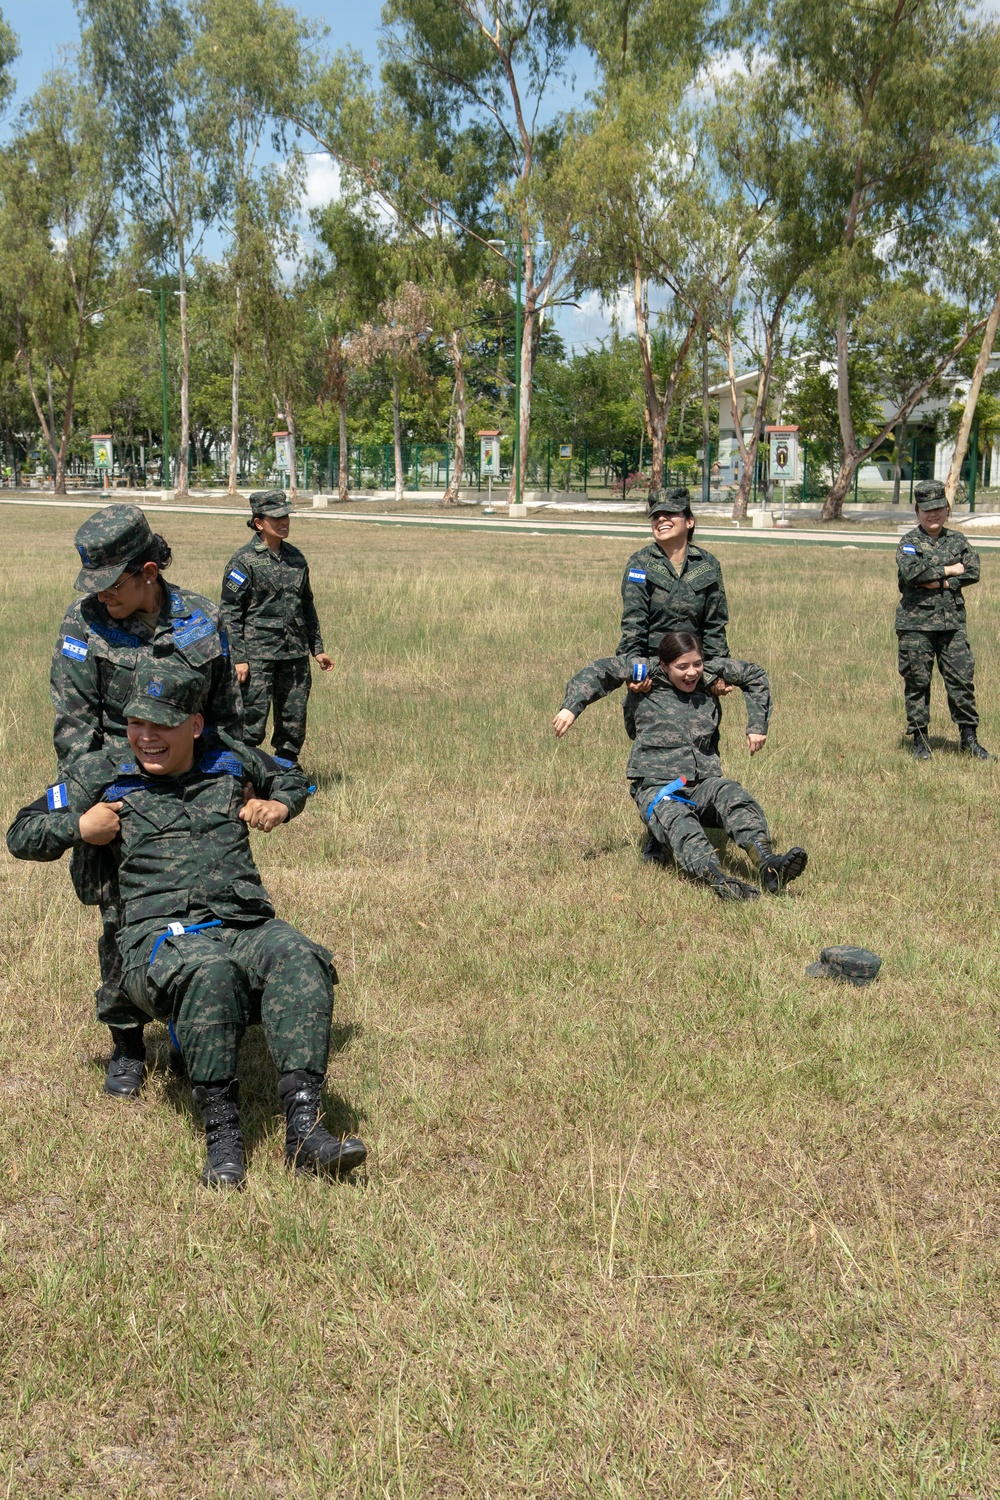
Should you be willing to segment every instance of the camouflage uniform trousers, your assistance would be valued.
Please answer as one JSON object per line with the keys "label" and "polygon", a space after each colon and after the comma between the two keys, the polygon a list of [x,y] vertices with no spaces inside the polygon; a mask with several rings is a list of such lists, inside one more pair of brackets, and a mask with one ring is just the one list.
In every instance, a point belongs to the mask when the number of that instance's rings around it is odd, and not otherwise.
{"label": "camouflage uniform trousers", "polygon": [[927,729],[930,721],[930,697],[933,666],[936,659],[945,687],[951,719],[958,725],[977,727],[979,722],[974,691],[974,657],[964,629],[950,631],[901,631],[898,635],[898,670],[903,679],[908,734]]}
{"label": "camouflage uniform trousers", "polygon": [[307,707],[311,684],[311,674],[309,657],[279,660],[251,660],[249,680],[242,690],[245,722],[244,740],[255,748],[263,743],[269,708],[273,707],[272,748],[275,755],[297,761],[306,735]]}
{"label": "camouflage uniform trousers", "polygon": [[632,784],[632,795],[652,835],[670,850],[679,869],[694,878],[702,875],[708,865],[716,860],[716,851],[705,830],[721,830],[741,849],[751,849],[753,837],[770,838],[764,811],[746,789],[736,781],[721,777],[709,777],[692,787],[685,787],[682,794],[697,805],[690,807],[671,798],[661,798],[647,818],[647,810],[660,788],[653,785]]}
{"label": "camouflage uniform trousers", "polygon": [[190,1078],[197,1083],[221,1083],[236,1077],[239,1046],[258,1002],[268,1048],[279,1075],[300,1069],[323,1076],[327,1067],[335,978],[330,953],[278,918],[247,927],[223,927],[165,938],[149,962],[158,934],[150,934],[124,956],[124,982],[129,995],[151,1018],[173,1020],[177,1039]]}
{"label": "camouflage uniform trousers", "polygon": [[[109,1027],[127,1029],[144,1026],[149,1017],[134,1006],[122,987],[122,961],[118,940],[121,923],[120,900],[117,885],[117,849],[107,846],[100,848],[85,845],[74,850],[71,863],[71,871],[78,894],[99,907],[103,929],[98,940],[99,971],[101,982],[95,994],[97,1021]],[[107,866],[114,860],[113,874]]]}

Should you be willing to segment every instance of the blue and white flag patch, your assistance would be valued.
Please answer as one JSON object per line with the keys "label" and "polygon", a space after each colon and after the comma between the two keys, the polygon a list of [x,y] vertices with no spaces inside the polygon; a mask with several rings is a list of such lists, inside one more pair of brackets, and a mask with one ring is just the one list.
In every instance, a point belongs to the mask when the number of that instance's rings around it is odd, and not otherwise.
{"label": "blue and white flag patch", "polygon": [[68,806],[68,795],[67,784],[61,783],[48,788],[46,794],[48,811],[56,811],[64,809]]}
{"label": "blue and white flag patch", "polygon": [[86,659],[88,652],[88,643],[68,636],[64,640],[60,653],[71,659],[82,661]]}
{"label": "blue and white flag patch", "polygon": [[174,627],[174,641],[177,648],[181,650],[197,641],[215,633],[215,624],[200,610],[195,610],[188,621],[182,625]]}
{"label": "blue and white flag patch", "polygon": [[631,581],[642,582],[646,582],[646,575],[645,571],[636,569],[629,569],[627,577]]}
{"label": "blue and white flag patch", "polygon": [[916,547],[910,543],[902,547],[902,552],[912,555],[916,555],[917,551]]}
{"label": "blue and white flag patch", "polygon": [[227,575],[227,580],[232,580],[232,587],[237,589],[242,587],[247,581],[247,575],[241,572],[238,569],[232,568]]}

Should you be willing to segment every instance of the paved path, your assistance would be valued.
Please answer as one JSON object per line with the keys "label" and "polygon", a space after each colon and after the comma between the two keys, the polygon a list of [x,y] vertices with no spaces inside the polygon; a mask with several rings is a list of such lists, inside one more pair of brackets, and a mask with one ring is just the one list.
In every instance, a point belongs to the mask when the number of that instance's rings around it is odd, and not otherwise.
{"label": "paved path", "polygon": [[[394,527],[426,527],[456,530],[515,534],[527,539],[552,535],[598,536],[612,541],[621,538],[649,538],[648,524],[617,524],[563,521],[552,522],[500,517],[423,516],[302,509],[293,511],[295,521],[378,525]],[[738,529],[708,526],[699,521],[697,532],[699,540],[711,539],[716,542],[787,546],[804,544],[857,549],[895,549],[899,539],[898,531],[884,533],[798,529],[753,531],[749,526]],[[145,511],[157,514],[186,514],[247,517],[247,507],[146,502],[130,498]],[[0,505],[94,511],[94,500],[0,498]],[[1000,549],[1000,537],[974,536],[977,551]]]}

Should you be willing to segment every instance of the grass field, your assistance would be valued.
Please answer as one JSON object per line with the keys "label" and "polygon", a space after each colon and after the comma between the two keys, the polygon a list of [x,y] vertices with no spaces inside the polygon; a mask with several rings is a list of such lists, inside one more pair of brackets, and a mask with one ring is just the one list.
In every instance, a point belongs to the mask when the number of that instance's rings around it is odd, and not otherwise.
{"label": "grass field", "polygon": [[[280,913],[335,950],[341,981],[328,1087],[334,1124],[357,1124],[373,1151],[361,1186],[292,1180],[283,1167],[274,1074],[253,1032],[241,1068],[252,1157],[246,1194],[215,1197],[197,1185],[204,1150],[187,1089],[156,1070],[137,1105],[117,1105],[100,1094],[109,1039],[93,1022],[95,913],[76,904],[64,865],[0,864],[0,1497],[581,1497],[986,1497],[1000,1493],[997,853],[1000,768],[963,762],[934,684],[939,753],[923,768],[901,754],[902,698],[895,666],[891,553],[720,545],[733,617],[731,649],[768,667],[778,703],[767,751],[747,764],[739,702],[726,704],[725,761],[763,800],[781,844],[804,843],[811,866],[786,898],[735,909],[638,861],[641,829],[623,780],[626,745],[616,702],[590,709],[558,748],[549,727],[568,675],[617,641],[618,584],[629,541],[301,526],[336,673],[315,683],[307,760],[322,790],[299,821],[259,842],[259,858]],[[51,781],[48,655],[75,572],[75,512],[5,512],[0,582],[0,718],[3,819]],[[223,562],[247,534],[236,518],[169,517],[175,579],[216,595]],[[986,743],[1000,748],[1000,585],[991,562],[969,603]],[[861,942],[884,957],[879,983],[862,991],[806,979],[803,969],[827,942]]]}

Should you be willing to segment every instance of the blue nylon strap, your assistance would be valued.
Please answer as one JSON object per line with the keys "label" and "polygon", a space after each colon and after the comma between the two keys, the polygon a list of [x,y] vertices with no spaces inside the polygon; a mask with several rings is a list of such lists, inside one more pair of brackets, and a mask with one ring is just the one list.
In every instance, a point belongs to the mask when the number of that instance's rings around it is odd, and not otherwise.
{"label": "blue nylon strap", "polygon": [[169,937],[197,933],[210,928],[223,926],[221,919],[214,920],[202,923],[183,926],[181,932],[176,932],[170,927],[157,937],[151,952],[148,963],[151,966],[160,947]]}
{"label": "blue nylon strap", "polygon": [[679,779],[660,788],[646,809],[645,818],[647,824],[654,809],[661,800],[674,800],[693,808],[698,805],[689,799],[680,795],[678,789],[685,784],[684,779]]}

